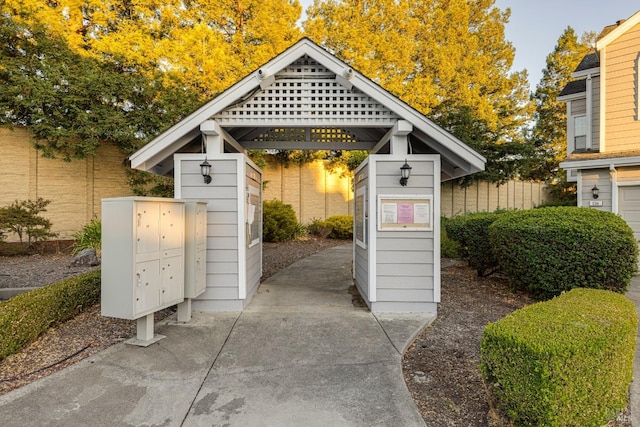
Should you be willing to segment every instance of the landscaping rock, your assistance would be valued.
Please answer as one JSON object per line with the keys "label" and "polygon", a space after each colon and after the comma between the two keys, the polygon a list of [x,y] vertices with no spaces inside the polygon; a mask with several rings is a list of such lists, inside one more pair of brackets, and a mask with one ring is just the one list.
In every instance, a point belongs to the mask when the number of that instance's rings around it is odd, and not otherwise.
{"label": "landscaping rock", "polygon": [[96,266],[100,265],[100,261],[97,256],[93,249],[84,249],[77,254],[73,259],[70,264],[71,267],[92,266]]}

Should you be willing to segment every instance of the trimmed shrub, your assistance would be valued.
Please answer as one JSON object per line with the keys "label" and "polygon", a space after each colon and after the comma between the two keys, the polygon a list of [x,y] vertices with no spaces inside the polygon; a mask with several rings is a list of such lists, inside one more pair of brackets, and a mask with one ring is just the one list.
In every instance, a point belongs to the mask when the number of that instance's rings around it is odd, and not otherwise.
{"label": "trimmed shrub", "polygon": [[573,290],[551,300],[527,306],[486,327],[481,342],[481,368],[485,379],[505,412],[516,425],[601,427],[627,405],[627,394],[632,377],[638,319],[634,304],[624,296],[608,291],[582,288]]}
{"label": "trimmed shrub", "polygon": [[493,223],[489,230],[490,244],[502,270],[507,273],[513,285],[522,285],[536,298],[547,299],[576,287],[604,289],[620,292],[625,291],[636,269],[638,250],[632,231],[623,219],[612,213],[589,208],[565,207],[550,207],[546,208],[508,212]]}
{"label": "trimmed shrub", "polygon": [[0,360],[17,352],[51,327],[66,321],[70,319],[85,309],[98,303],[100,299],[100,288],[101,274],[100,270],[94,270],[32,291],[20,294],[0,304]]}
{"label": "trimmed shrub", "polygon": [[336,215],[328,218],[324,221],[327,226],[333,228],[329,235],[330,238],[335,239],[341,239],[348,240],[353,238],[353,216],[347,215]]}
{"label": "trimmed shrub", "polygon": [[327,238],[332,230],[331,226],[327,225],[326,221],[315,218],[313,218],[307,227],[309,234],[323,238]]}
{"label": "trimmed shrub", "polygon": [[292,206],[279,200],[272,200],[263,202],[263,241],[268,242],[277,242],[293,240],[298,229],[298,221],[294,210]]}
{"label": "trimmed shrub", "polygon": [[462,248],[462,252],[472,268],[476,270],[479,276],[484,276],[494,270],[498,267],[498,262],[492,252],[489,240],[489,228],[493,222],[497,220],[503,213],[478,212],[454,218],[446,223],[445,226],[447,233],[459,243]]}
{"label": "trimmed shrub", "polygon": [[441,252],[441,256],[445,258],[459,258],[460,256],[459,252],[460,248],[460,244],[456,241],[450,238],[449,237],[446,229],[446,225],[449,220],[447,217],[441,216],[441,233],[440,238]]}

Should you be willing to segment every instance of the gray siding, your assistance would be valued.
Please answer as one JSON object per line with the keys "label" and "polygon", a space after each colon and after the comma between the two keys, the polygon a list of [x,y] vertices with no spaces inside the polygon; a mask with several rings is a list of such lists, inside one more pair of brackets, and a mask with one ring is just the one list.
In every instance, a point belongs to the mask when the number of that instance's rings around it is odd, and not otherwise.
{"label": "gray siding", "polygon": [[[436,297],[434,293],[436,277],[440,273],[434,271],[434,241],[435,231],[399,231],[384,230],[376,232],[376,301],[371,308],[375,311],[436,311]],[[427,160],[418,156],[408,156],[408,162],[413,168],[407,187],[399,186],[399,172],[404,160],[388,160],[380,156],[375,156],[376,166],[376,195],[429,195],[433,196],[432,203],[434,230],[436,226],[435,219],[438,214],[435,188],[441,184],[435,176],[436,170],[435,160]]]}
{"label": "gray siding", "polygon": [[589,207],[589,203],[594,200],[592,194],[592,189],[595,184],[599,189],[599,194],[598,201],[602,201],[603,205],[602,207],[594,207],[597,209],[607,211],[612,211],[612,195],[609,169],[594,169],[592,170],[582,170],[581,173],[581,206],[585,207]]}
{"label": "gray siding", "polygon": [[584,99],[575,100],[571,101],[571,115],[573,116],[582,115],[586,114],[586,98]]}
{"label": "gray siding", "polygon": [[212,183],[207,185],[203,183],[199,165],[203,159],[181,159],[177,157],[176,161],[180,161],[180,198],[204,200],[208,201],[207,226],[206,289],[193,303],[194,309],[238,310],[242,308],[238,301],[239,294],[238,221],[238,200],[237,159],[207,159],[212,166]]}

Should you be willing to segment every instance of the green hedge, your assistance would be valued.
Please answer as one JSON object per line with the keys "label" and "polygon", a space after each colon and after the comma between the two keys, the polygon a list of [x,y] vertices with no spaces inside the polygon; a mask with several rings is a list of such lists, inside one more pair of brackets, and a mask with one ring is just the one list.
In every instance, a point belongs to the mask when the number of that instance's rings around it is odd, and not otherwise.
{"label": "green hedge", "polygon": [[632,377],[636,335],[638,319],[634,304],[624,296],[610,291],[587,289],[575,289],[554,299],[525,307],[486,327],[481,342],[481,366],[484,376],[503,409],[516,425],[601,427],[618,412],[626,407],[629,387]]}
{"label": "green hedge", "polygon": [[292,206],[279,200],[272,200],[263,202],[263,241],[268,242],[277,242],[293,240],[298,232],[298,221],[294,210]]}
{"label": "green hedge", "polygon": [[17,352],[51,327],[66,321],[70,319],[83,310],[98,303],[100,299],[100,270],[94,270],[32,291],[20,294],[0,304],[0,360]]}
{"label": "green hedge", "polygon": [[502,270],[507,274],[514,285],[523,286],[537,298],[546,299],[576,287],[604,289],[622,292],[627,288],[636,269],[638,250],[632,231],[623,219],[612,213],[589,208],[565,207],[547,207],[547,208],[507,212],[497,219],[489,229],[490,244]]}
{"label": "green hedge", "polygon": [[353,238],[353,216],[347,215],[335,215],[337,216],[332,216],[326,219],[324,222],[327,226],[333,228],[329,235],[330,238],[335,239],[343,239],[347,240]]}
{"label": "green hedge", "polygon": [[441,215],[441,231],[440,240],[441,252],[441,256],[445,258],[460,258],[460,246],[459,242],[449,237],[447,230],[447,223],[451,220],[448,218]]}
{"label": "green hedge", "polygon": [[489,240],[489,228],[493,222],[497,220],[503,213],[499,213],[479,212],[453,218],[447,221],[444,225],[447,235],[459,243],[462,249],[461,253],[468,260],[471,267],[476,270],[479,276],[483,276],[490,272],[498,267],[498,262],[492,252]]}

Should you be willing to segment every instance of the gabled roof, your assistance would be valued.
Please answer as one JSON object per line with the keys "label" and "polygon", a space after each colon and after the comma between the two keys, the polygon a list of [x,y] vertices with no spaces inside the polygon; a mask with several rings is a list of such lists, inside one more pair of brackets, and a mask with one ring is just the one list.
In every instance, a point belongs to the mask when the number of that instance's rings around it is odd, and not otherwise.
{"label": "gabled roof", "polygon": [[[413,126],[409,136],[414,153],[440,153],[443,164],[444,179],[460,177],[483,170],[486,162],[485,158],[420,113],[307,38],[304,38],[186,117],[130,156],[131,166],[138,169],[165,174],[171,170],[166,164],[172,163],[172,155],[180,150],[197,150],[200,146],[200,125],[212,119],[220,120],[220,125],[229,136],[238,139],[251,135],[251,144],[273,137],[282,131],[288,135],[305,134],[301,129],[306,129],[307,136],[314,133],[339,134],[340,138],[367,140],[374,144],[383,138],[398,120],[405,120]],[[348,94],[345,98],[357,97],[370,99],[381,117],[348,117],[349,107],[337,100],[335,104],[325,104],[318,106],[317,111],[324,109],[325,117],[311,116],[308,109],[303,115],[296,110],[306,107],[295,101],[287,101],[286,110],[277,111],[263,100],[262,107],[272,119],[262,120],[258,117],[249,121],[238,112],[238,121],[224,122],[224,115],[248,104],[258,106],[257,97],[260,93],[271,90],[275,93],[280,90],[277,78],[284,75],[302,82],[307,76],[297,65],[303,58],[321,65],[325,80],[331,78],[331,84]],[[344,113],[342,119],[333,119],[325,112],[327,107]],[[359,100],[357,107],[366,107]],[[247,130],[252,126],[258,130]],[[302,145],[296,148],[306,148]]]}
{"label": "gabled roof", "polygon": [[596,42],[596,49],[599,50],[603,49],[609,44],[615,40],[627,31],[632,28],[636,25],[640,23],[640,11],[638,11],[629,18],[625,20],[619,20],[616,24],[605,27],[599,36],[598,40]]}

